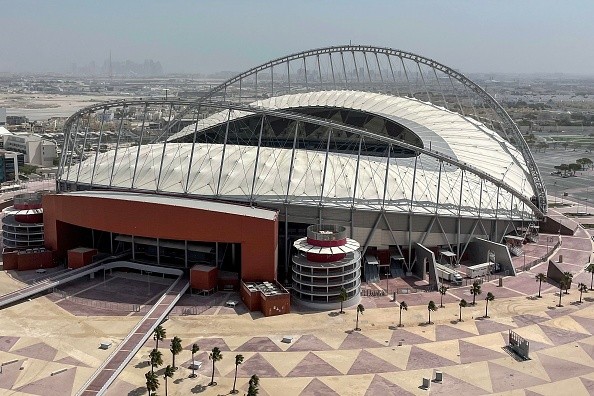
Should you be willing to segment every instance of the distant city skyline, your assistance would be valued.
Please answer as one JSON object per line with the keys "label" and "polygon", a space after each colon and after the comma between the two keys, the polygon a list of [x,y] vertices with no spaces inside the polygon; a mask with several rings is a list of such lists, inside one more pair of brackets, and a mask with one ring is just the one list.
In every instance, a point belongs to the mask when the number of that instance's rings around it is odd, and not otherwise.
{"label": "distant city skyline", "polygon": [[269,60],[306,49],[352,43],[390,47],[420,54],[467,73],[569,74],[594,76],[594,26],[590,19],[594,11],[594,2],[587,0],[561,1],[545,0],[514,1],[508,0],[475,2],[458,0],[446,1],[324,1],[276,2],[254,1],[211,1],[191,2],[180,0],[161,2],[155,0],[84,2],[73,0],[40,1],[36,0],[1,0],[3,37],[0,41],[0,73],[69,73],[73,64],[86,65],[94,62],[100,67],[111,51],[114,62],[130,61],[140,64],[147,60],[161,63],[164,73],[210,74],[223,71],[241,71]]}

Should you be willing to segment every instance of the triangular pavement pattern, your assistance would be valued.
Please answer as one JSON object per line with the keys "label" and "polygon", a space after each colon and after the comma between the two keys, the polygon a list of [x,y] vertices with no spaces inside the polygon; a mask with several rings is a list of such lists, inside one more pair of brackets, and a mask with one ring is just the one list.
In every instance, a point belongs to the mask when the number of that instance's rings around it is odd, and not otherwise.
{"label": "triangular pavement pattern", "polygon": [[570,314],[576,311],[576,309],[571,307],[566,307],[562,308],[558,308],[553,310],[552,309],[547,311],[545,313],[553,319],[558,318],[558,317]]}
{"label": "triangular pavement pattern", "polygon": [[92,367],[70,356],[67,356],[55,362],[59,363],[76,366],[85,367]]}
{"label": "triangular pavement pattern", "polygon": [[427,351],[415,346],[412,346],[408,361],[406,370],[413,370],[426,368],[430,368],[453,365],[457,363],[455,362]]}
{"label": "triangular pavement pattern", "polygon": [[594,345],[584,343],[580,342],[579,345],[585,353],[586,352],[593,360],[594,358]]}
{"label": "triangular pavement pattern", "polygon": [[53,360],[58,352],[56,349],[42,342],[14,351],[10,352],[16,354],[23,356],[46,361],[53,361]]}
{"label": "triangular pavement pattern", "polygon": [[347,335],[347,336],[338,349],[359,349],[370,348],[385,347],[380,343],[373,340],[368,337],[361,334],[358,332],[354,331]]}
{"label": "triangular pavement pattern", "polygon": [[397,346],[401,340],[404,345],[413,345],[425,343],[434,342],[429,339],[400,328],[393,332],[389,345],[390,346]]}
{"label": "triangular pavement pattern", "polygon": [[287,377],[307,377],[330,376],[339,376],[343,374],[334,367],[310,351],[295,368],[288,373]]}
{"label": "triangular pavement pattern", "polygon": [[441,341],[473,337],[477,335],[448,325],[436,325],[436,341]]}
{"label": "triangular pavement pattern", "polygon": [[489,371],[494,392],[505,392],[517,389],[522,389],[528,387],[542,384],[546,382],[542,379],[526,374],[492,362],[488,362]]}
{"label": "triangular pavement pattern", "polygon": [[593,368],[563,359],[559,359],[555,357],[540,353],[537,355],[543,367],[552,381],[558,381],[577,376],[588,374],[592,372]]}
{"label": "triangular pavement pattern", "polygon": [[392,395],[407,396],[409,395],[414,396],[413,393],[407,391],[390,381],[385,378],[378,375],[375,375],[366,392],[364,396],[388,395]]}
{"label": "triangular pavement pattern", "polygon": [[334,396],[334,395],[338,396],[340,395],[325,384],[316,378],[313,378],[310,383],[306,386],[300,394],[300,396],[322,396],[320,395]]}
{"label": "triangular pavement pattern", "polygon": [[71,394],[77,368],[71,368],[63,372],[52,376],[46,377],[17,388],[16,390],[20,392],[43,396],[62,396],[66,394]]}
{"label": "triangular pavement pattern", "polygon": [[478,395],[486,393],[484,390],[460,379],[456,377],[450,375],[446,373],[442,373],[443,377],[442,383],[432,383],[431,385],[430,394],[433,395]]}
{"label": "triangular pavement pattern", "polygon": [[192,351],[191,350],[194,343],[198,345],[201,350],[206,350],[211,351],[214,347],[218,347],[222,351],[230,351],[230,349],[226,343],[223,338],[202,338],[196,340],[188,345],[183,349]]}
{"label": "triangular pavement pattern", "polygon": [[491,349],[486,348],[473,343],[468,342],[463,340],[459,340],[460,358],[461,364],[472,363],[474,362],[485,361],[499,358],[507,356],[503,352],[499,353]]}
{"label": "triangular pavement pattern", "polygon": [[333,348],[315,336],[307,334],[302,336],[291,345],[286,351],[319,351],[332,350]]}
{"label": "triangular pavement pattern", "polygon": [[0,389],[11,389],[19,376],[20,372],[20,368],[25,360],[18,360],[20,361],[10,364],[6,365],[2,367],[2,374],[0,374]]}
{"label": "triangular pavement pattern", "polygon": [[359,354],[357,358],[346,375],[369,374],[389,372],[400,371],[399,368],[384,360],[376,356],[365,350],[362,350]]}
{"label": "triangular pavement pattern", "polygon": [[592,380],[585,378],[581,377],[580,379],[582,382],[584,386],[588,391],[590,395],[594,395],[594,380]]}
{"label": "triangular pavement pattern", "polygon": [[[281,376],[279,372],[260,354],[256,353],[251,357],[246,360],[239,366],[238,371],[238,377],[250,377],[255,374],[262,378],[271,377],[276,378]],[[234,377],[234,370],[232,370],[226,377]]]}
{"label": "triangular pavement pattern", "polygon": [[10,351],[10,350],[20,338],[21,337],[1,336],[0,337],[0,351],[6,352]]}
{"label": "triangular pavement pattern", "polygon": [[527,390],[524,390],[524,392],[525,396],[543,396],[542,394],[529,390],[525,389]]}
{"label": "triangular pavement pattern", "polygon": [[510,328],[512,329],[515,327],[501,323],[491,320],[476,320],[475,323],[476,326],[480,335],[489,334],[497,332],[503,332],[503,331],[507,332]]}
{"label": "triangular pavement pattern", "polygon": [[549,326],[542,324],[538,325],[547,336],[551,340],[555,346],[562,345],[570,342],[574,342],[590,336],[589,335],[568,330]]}
{"label": "triangular pavement pattern", "polygon": [[513,317],[512,319],[515,324],[519,327],[530,326],[528,325],[536,324],[549,320],[551,320],[547,317],[540,316],[529,314],[526,314],[522,315],[518,315]]}
{"label": "triangular pavement pattern", "polygon": [[[209,358],[209,353],[205,351],[206,352],[200,352],[194,355],[194,360],[202,362],[202,365],[200,369],[195,370],[196,372],[209,377],[212,375],[212,362]],[[176,365],[179,367],[189,368],[191,363],[191,358],[186,361],[182,363],[176,361]],[[215,376],[219,376],[220,373],[215,362]]]}
{"label": "triangular pavement pattern", "polygon": [[253,337],[242,345],[235,349],[236,352],[283,352],[270,338],[266,337]]}
{"label": "triangular pavement pattern", "polygon": [[577,322],[586,330],[592,334],[594,334],[594,319],[590,318],[588,318],[576,315],[571,315],[571,319],[572,318]]}

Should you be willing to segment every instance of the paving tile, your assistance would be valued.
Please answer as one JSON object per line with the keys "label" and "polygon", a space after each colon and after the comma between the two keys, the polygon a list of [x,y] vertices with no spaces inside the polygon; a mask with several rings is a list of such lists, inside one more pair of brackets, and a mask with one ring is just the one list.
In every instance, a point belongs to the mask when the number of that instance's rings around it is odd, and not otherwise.
{"label": "paving tile", "polygon": [[494,392],[505,392],[517,389],[522,389],[528,387],[545,383],[543,379],[532,376],[491,362],[488,362],[489,371]]}
{"label": "paving tile", "polygon": [[579,340],[589,337],[590,335],[553,327],[546,325],[541,324],[538,325],[547,336],[553,343],[555,345],[560,345]]}
{"label": "paving tile", "polygon": [[0,351],[7,352],[15,345],[15,343],[19,341],[20,337],[0,336]]}
{"label": "paving tile", "polygon": [[341,375],[340,371],[310,351],[305,357],[286,377],[305,377],[334,376]]}
{"label": "paving tile", "polygon": [[286,351],[320,351],[330,350],[334,349],[314,335],[303,335],[293,343],[291,345]]}
{"label": "paving tile", "polygon": [[384,360],[364,350],[362,350],[350,369],[347,374],[350,375],[365,374],[369,374],[389,372],[400,371],[399,368]]}
{"label": "paving tile", "polygon": [[20,369],[24,361],[25,360],[19,360],[17,362],[3,366],[2,369],[2,374],[0,374],[0,389],[11,389],[18,378],[20,373],[21,373]]}
{"label": "paving tile", "polygon": [[436,325],[436,341],[440,341],[472,337],[477,335],[448,325]]}
{"label": "paving tile", "polygon": [[514,328],[513,326],[511,327],[508,325],[491,320],[487,319],[483,319],[481,320],[475,320],[475,324],[478,330],[481,335],[485,334],[489,334],[491,333],[507,331]]}
{"label": "paving tile", "polygon": [[199,346],[201,350],[211,351],[214,347],[218,347],[222,351],[230,351],[230,349],[226,343],[223,338],[201,338],[189,343],[189,344],[184,347],[185,350],[191,350],[194,343],[195,343]]}
{"label": "paving tile", "polygon": [[456,377],[443,373],[443,379],[442,383],[432,383],[431,385],[430,394],[433,395],[479,395],[487,393],[482,389],[460,379]]}
{"label": "paving tile", "polygon": [[543,354],[538,354],[539,361],[551,379],[551,381],[558,381],[573,377],[587,374],[593,371],[592,367],[590,367],[566,360]]}
{"label": "paving tile", "polygon": [[476,362],[490,360],[500,358],[505,356],[504,352],[499,353],[491,349],[486,348],[472,343],[467,342],[463,340],[459,340],[460,358],[461,364],[471,363]]}
{"label": "paving tile", "polygon": [[359,332],[354,331],[347,335],[347,336],[338,349],[359,349],[370,348],[385,347],[382,344],[364,335]]}
{"label": "paving tile", "polygon": [[389,395],[396,395],[403,396],[414,395],[414,394],[405,390],[394,383],[379,375],[375,375],[368,388],[364,396]]}
{"label": "paving tile", "polygon": [[329,396],[340,395],[325,384],[316,378],[314,378],[303,390],[300,394],[300,396],[320,396],[325,395]]}
{"label": "paving tile", "polygon": [[77,368],[72,368],[61,373],[43,378],[15,389],[20,392],[43,396],[62,396],[66,394],[71,395]]}
{"label": "paving tile", "polygon": [[390,341],[388,346],[397,346],[401,340],[404,345],[414,345],[432,342],[430,339],[421,336],[408,331],[403,328],[399,328],[394,330]]}
{"label": "paving tile", "polygon": [[282,351],[270,338],[266,337],[253,337],[242,345],[235,349],[236,352],[280,352]]}
{"label": "paving tile", "polygon": [[[276,378],[281,376],[279,372],[263,357],[258,352],[251,357],[247,359],[239,366],[238,371],[238,377],[250,377],[255,374],[263,378],[269,377]],[[233,370],[227,374],[227,377],[234,377],[234,370]]]}
{"label": "paving tile", "polygon": [[53,361],[58,351],[54,348],[42,342],[36,344],[16,350],[10,352],[12,353],[41,360],[49,361]]}
{"label": "paving tile", "polygon": [[450,360],[412,345],[406,370],[413,370],[427,368],[431,368],[452,365],[457,363]]}
{"label": "paving tile", "polygon": [[549,318],[547,317],[539,316],[530,314],[527,314],[523,315],[518,315],[513,317],[512,319],[515,324],[519,327],[527,326],[529,325],[536,324],[549,320]]}

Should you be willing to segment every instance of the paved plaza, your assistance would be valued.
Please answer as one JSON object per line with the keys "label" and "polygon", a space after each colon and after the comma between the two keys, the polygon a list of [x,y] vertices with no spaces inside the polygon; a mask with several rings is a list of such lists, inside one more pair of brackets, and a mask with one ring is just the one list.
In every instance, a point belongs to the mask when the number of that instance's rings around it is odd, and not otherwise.
{"label": "paved plaza", "polygon": [[[406,301],[410,309],[403,313],[404,328],[398,328],[398,305],[388,296],[362,298],[366,310],[359,320],[360,332],[354,332],[356,312],[349,308],[344,316],[333,311],[313,313],[296,307],[290,315],[265,318],[259,313],[249,313],[242,304],[234,308],[225,307],[225,301],[240,298],[236,293],[219,293],[209,296],[185,295],[164,324],[168,338],[159,345],[166,365],[171,363],[170,337],[182,337],[184,350],[176,359],[179,369],[169,381],[169,395],[224,395],[232,389],[236,354],[242,354],[245,359],[238,371],[237,387],[245,394],[250,375],[260,375],[261,395],[413,395],[468,394],[547,395],[570,394],[574,396],[594,394],[594,293],[586,293],[582,305],[575,286],[579,281],[590,285],[590,273],[583,273],[584,263],[591,259],[592,239],[586,231],[579,229],[573,237],[562,236],[562,245],[553,252],[552,261],[563,255],[562,269],[574,273],[574,288],[562,296],[563,308],[558,308],[557,285],[544,283],[542,288],[543,298],[537,299],[538,284],[533,278],[538,272],[546,272],[546,263],[539,264],[513,277],[505,278],[501,288],[497,279],[484,283],[476,306],[462,309],[463,322],[457,322],[460,298],[472,301],[468,286],[449,289],[443,300],[445,307],[432,314],[433,325],[427,325],[427,302],[433,299],[439,306],[440,295],[434,292],[420,292],[397,296],[397,302]],[[101,341],[111,341],[114,349],[143,315],[130,309],[134,305],[149,306],[172,280],[124,273],[115,273],[75,283],[56,292],[2,310],[2,330],[0,334],[0,363],[5,363],[0,374],[0,394],[57,396],[74,394],[112,351],[98,349]],[[108,391],[108,396],[146,395],[144,374],[149,370],[148,355],[155,343],[149,339]],[[531,360],[522,362],[504,349],[510,328],[529,341]],[[7,293],[35,280],[35,273],[10,273],[0,272],[0,293]],[[553,246],[546,241],[559,235],[541,235],[540,241],[526,246],[526,258],[528,262],[547,254]],[[207,354],[216,346],[222,350],[223,358],[215,367],[216,387],[208,387],[213,368]],[[203,362],[196,378],[190,378],[191,346],[195,342],[201,347],[194,359]],[[442,383],[432,382],[429,391],[421,387],[423,378],[433,378],[436,370],[443,372]],[[497,298],[489,304],[489,318],[485,320],[485,295],[489,290]],[[161,385],[158,394],[164,395],[163,367],[157,370]],[[513,262],[517,269],[524,267],[524,257],[516,257]],[[284,336],[293,336],[292,343],[282,343]]]}

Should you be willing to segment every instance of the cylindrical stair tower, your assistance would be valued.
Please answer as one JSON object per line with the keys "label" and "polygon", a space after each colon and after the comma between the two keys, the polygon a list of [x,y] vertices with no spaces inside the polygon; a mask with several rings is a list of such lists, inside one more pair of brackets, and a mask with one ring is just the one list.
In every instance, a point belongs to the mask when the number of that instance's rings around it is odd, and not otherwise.
{"label": "cylindrical stair tower", "polygon": [[343,287],[346,291],[347,297],[342,306],[347,307],[360,303],[360,277],[361,253],[359,252],[360,244],[356,241],[347,237],[346,227],[335,225],[312,225],[307,228],[307,237],[297,240],[293,246],[299,251],[292,259],[293,296],[303,305],[316,309],[334,309],[340,307],[340,294]]}
{"label": "cylindrical stair tower", "polygon": [[44,229],[43,220],[42,197],[42,193],[27,193],[14,196],[14,205],[3,210],[2,229],[3,245],[5,249],[16,250],[23,250],[37,248],[43,248],[44,244]]}

